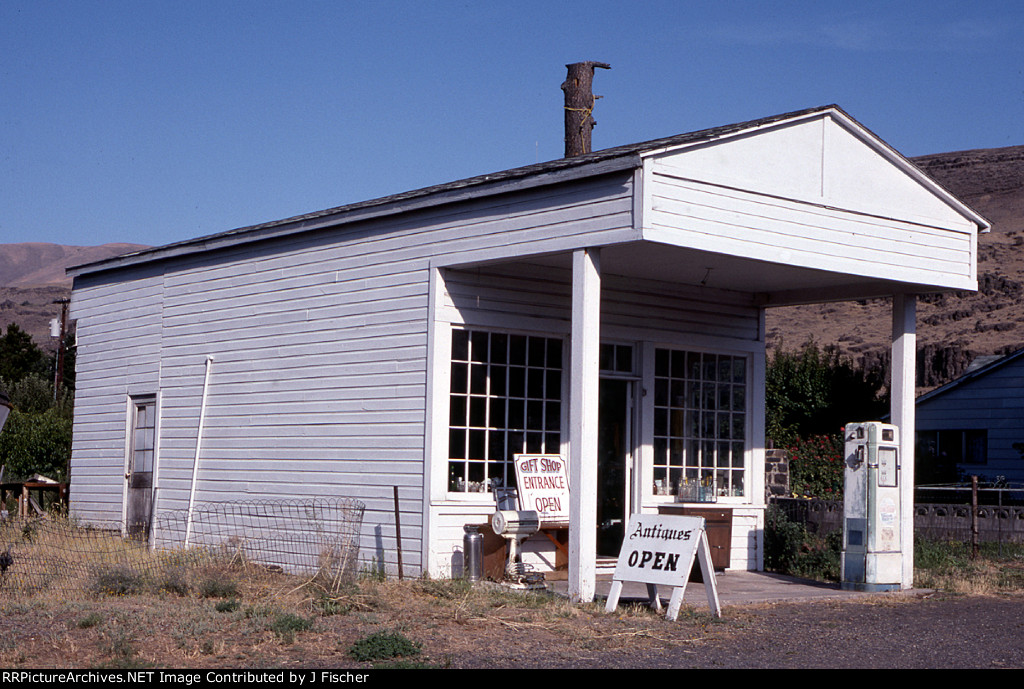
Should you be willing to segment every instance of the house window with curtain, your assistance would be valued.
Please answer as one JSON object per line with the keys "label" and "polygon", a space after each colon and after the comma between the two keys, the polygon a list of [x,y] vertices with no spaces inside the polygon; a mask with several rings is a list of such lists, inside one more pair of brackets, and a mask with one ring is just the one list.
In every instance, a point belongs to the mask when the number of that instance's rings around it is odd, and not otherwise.
{"label": "house window with curtain", "polygon": [[745,460],[747,437],[747,357],[666,349],[657,349],[655,359],[654,440],[654,495],[677,495],[686,501],[709,501],[722,497],[745,496],[746,480]]}
{"label": "house window with curtain", "polygon": [[950,483],[962,480],[962,474],[966,471],[963,465],[972,465],[979,466],[987,464],[987,429],[950,429],[948,430],[918,430],[916,434],[916,479],[918,483]]}
{"label": "house window with curtain", "polygon": [[522,453],[559,454],[562,440],[562,367],[563,345],[561,339],[540,336],[457,329],[452,332],[448,490],[454,492],[488,492],[495,483],[507,486],[515,485],[514,455]]}

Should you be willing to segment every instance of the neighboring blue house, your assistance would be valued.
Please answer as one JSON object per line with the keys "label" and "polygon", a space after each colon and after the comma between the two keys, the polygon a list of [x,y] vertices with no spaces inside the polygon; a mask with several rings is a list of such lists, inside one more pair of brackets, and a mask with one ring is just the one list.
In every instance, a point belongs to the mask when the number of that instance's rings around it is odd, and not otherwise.
{"label": "neighboring blue house", "polygon": [[968,370],[963,376],[918,398],[916,404],[917,425],[916,444],[918,484],[953,482],[963,475],[976,475],[985,480],[995,480],[999,475],[1012,483],[1024,483],[1024,460],[1014,444],[1024,442],[1024,348],[1009,355]]}

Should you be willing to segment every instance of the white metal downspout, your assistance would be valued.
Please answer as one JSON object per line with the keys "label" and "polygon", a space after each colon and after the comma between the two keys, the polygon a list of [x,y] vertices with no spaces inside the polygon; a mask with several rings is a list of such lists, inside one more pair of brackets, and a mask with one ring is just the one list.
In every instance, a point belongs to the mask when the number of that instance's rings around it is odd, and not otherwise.
{"label": "white metal downspout", "polygon": [[200,453],[205,421],[208,393],[213,356],[208,354],[206,361],[206,366],[197,435],[193,468],[189,499],[186,528],[184,543],[185,549],[189,546],[192,523]]}

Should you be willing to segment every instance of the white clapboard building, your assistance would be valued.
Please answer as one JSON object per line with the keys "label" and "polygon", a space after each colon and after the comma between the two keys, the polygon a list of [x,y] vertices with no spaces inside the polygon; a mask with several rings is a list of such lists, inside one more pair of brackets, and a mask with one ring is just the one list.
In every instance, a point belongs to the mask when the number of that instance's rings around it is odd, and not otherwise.
{"label": "white clapboard building", "polygon": [[[403,564],[409,574],[458,575],[465,524],[485,524],[493,512],[492,479],[510,482],[515,453],[557,454],[566,459],[572,497],[568,557],[570,591],[580,600],[593,597],[595,562],[611,551],[628,515],[692,501],[728,514],[730,569],[761,569],[764,515],[764,435],[765,309],[780,305],[893,296],[893,419],[913,456],[915,293],[976,289],[977,237],[989,224],[838,107],[827,106],[547,162],[207,236],[73,268],[72,313],[78,328],[77,389],[71,478],[73,515],[83,520],[145,521],[151,512],[185,508],[195,479],[196,502],[267,498],[352,497],[366,503],[361,556],[396,570],[395,490],[398,486]],[[531,546],[539,563],[554,563],[553,544],[543,537]]]}

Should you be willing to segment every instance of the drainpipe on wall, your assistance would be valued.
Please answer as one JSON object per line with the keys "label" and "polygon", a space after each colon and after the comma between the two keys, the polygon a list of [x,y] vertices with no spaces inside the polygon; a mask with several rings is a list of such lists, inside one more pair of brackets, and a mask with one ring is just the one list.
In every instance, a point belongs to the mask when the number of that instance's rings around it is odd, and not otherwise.
{"label": "drainpipe on wall", "polygon": [[201,445],[204,428],[211,370],[213,359],[213,355],[207,355],[198,429],[191,485],[190,490],[184,546],[188,548],[190,540],[199,462]]}

